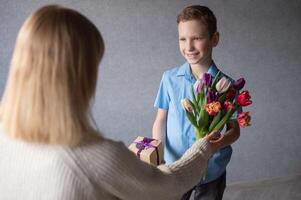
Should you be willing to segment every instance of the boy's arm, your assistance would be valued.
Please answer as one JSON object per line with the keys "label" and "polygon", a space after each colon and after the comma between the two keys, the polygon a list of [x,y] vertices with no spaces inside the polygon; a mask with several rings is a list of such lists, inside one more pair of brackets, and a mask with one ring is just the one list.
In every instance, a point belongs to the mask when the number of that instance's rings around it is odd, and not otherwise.
{"label": "boy's arm", "polygon": [[162,142],[163,144],[166,131],[167,115],[167,110],[159,108],[157,112],[157,113],[153,126],[152,133],[152,137],[155,139],[160,139]]}
{"label": "boy's arm", "polygon": [[222,138],[216,142],[211,142],[217,144],[214,144],[220,148],[222,148],[226,146],[230,145],[236,141],[240,136],[240,128],[238,122],[235,120],[230,120],[227,124],[226,133],[224,133]]}

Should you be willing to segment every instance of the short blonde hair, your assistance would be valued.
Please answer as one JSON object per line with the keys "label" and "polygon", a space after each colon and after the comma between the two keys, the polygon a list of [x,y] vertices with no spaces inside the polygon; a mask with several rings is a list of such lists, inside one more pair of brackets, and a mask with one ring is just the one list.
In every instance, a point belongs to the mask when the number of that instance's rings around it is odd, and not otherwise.
{"label": "short blonde hair", "polygon": [[101,35],[95,25],[77,11],[57,5],[51,5],[40,8],[29,17],[22,26],[18,34],[10,68],[8,80],[1,105],[1,118],[2,124],[5,130],[11,137],[21,139],[29,142],[49,144],[55,144],[71,146],[77,144],[84,138],[85,134],[95,133],[90,121],[90,103],[94,96],[96,88],[98,70],[98,66],[104,52],[104,43]]}

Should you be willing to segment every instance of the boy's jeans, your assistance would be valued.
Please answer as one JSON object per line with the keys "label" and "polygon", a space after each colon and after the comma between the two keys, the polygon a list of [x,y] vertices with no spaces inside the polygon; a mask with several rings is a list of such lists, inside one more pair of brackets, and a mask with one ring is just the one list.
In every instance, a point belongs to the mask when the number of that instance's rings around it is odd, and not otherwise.
{"label": "boy's jeans", "polygon": [[182,196],[181,200],[189,200],[192,192],[195,190],[194,196],[194,200],[222,200],[223,195],[226,185],[226,171],[222,176],[215,180],[211,182],[204,184],[197,184],[197,185]]}

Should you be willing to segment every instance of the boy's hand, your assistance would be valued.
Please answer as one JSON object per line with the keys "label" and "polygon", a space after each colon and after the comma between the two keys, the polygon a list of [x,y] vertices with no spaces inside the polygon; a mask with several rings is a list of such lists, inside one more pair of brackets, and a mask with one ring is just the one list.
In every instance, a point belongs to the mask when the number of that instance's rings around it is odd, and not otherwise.
{"label": "boy's hand", "polygon": [[211,143],[211,146],[213,150],[213,152],[215,152],[221,148],[222,146],[223,137],[225,136],[221,135],[219,131],[213,131],[206,136],[208,141]]}

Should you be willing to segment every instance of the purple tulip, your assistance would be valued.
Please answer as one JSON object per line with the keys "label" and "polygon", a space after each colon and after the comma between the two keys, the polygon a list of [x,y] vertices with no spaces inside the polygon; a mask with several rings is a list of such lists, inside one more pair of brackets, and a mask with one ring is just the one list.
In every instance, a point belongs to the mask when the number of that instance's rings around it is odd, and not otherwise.
{"label": "purple tulip", "polygon": [[208,94],[208,102],[206,103],[211,103],[217,100],[217,93],[214,91],[209,91]]}
{"label": "purple tulip", "polygon": [[244,87],[245,83],[245,79],[243,78],[241,78],[236,81],[235,82],[233,85],[234,89],[239,90],[240,90]]}
{"label": "purple tulip", "polygon": [[209,73],[204,73],[202,77],[202,84],[205,86],[210,86],[211,85],[212,77]]}

